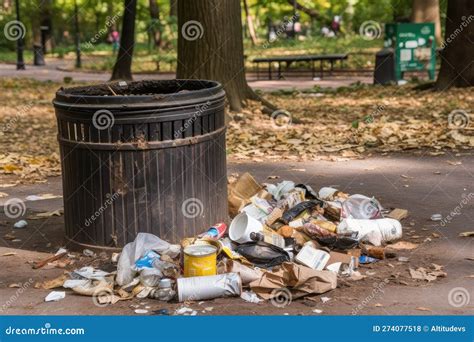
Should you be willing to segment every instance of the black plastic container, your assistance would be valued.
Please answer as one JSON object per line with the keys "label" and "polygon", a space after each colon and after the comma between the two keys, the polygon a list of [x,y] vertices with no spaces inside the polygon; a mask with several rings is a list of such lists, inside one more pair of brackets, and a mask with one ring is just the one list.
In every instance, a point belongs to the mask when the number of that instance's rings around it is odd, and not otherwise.
{"label": "black plastic container", "polygon": [[58,127],[58,138],[61,152],[66,236],[72,242],[84,246],[107,247],[120,247],[133,240],[138,232],[152,233],[169,242],[176,243],[184,237],[192,237],[218,222],[228,220],[224,105],[225,93],[218,82],[199,80],[167,80],[163,81],[123,82],[65,89],[58,90],[54,102]]}

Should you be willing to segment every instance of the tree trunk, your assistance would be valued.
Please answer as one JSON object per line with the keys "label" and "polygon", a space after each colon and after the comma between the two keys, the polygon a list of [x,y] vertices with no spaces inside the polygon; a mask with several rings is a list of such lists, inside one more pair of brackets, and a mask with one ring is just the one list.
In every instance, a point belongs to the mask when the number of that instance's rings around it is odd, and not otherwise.
{"label": "tree trunk", "polygon": [[249,35],[251,39],[252,45],[254,45],[254,46],[258,44],[258,40],[256,34],[253,21],[253,17],[251,15],[249,11],[247,0],[243,0],[244,7]]}
{"label": "tree trunk", "polygon": [[117,56],[117,60],[114,66],[111,80],[132,80],[131,67],[134,47],[134,43],[135,21],[137,0],[125,0],[125,4],[120,41],[119,51]]}
{"label": "tree trunk", "polygon": [[177,17],[178,13],[178,0],[170,0],[170,16],[175,17]]}
{"label": "tree trunk", "polygon": [[474,86],[474,43],[474,5],[474,1],[470,0],[449,0],[448,2],[444,48],[441,54],[441,67],[435,87],[439,90],[444,90],[450,87],[467,87]]}
{"label": "tree trunk", "polygon": [[435,26],[435,36],[439,46],[442,42],[441,30],[440,15],[440,11],[439,0],[413,0],[412,7],[411,21],[415,23],[434,22]]}
{"label": "tree trunk", "polygon": [[40,17],[41,37],[41,41],[44,54],[45,54],[49,51],[52,51],[54,47],[53,29],[52,14],[53,16],[52,9],[52,0],[43,0],[39,2],[40,10]]}
{"label": "tree trunk", "polygon": [[149,8],[151,20],[150,30],[154,43],[155,48],[157,48],[161,47],[161,31],[159,13],[159,7],[157,1],[158,0],[149,0]]}
{"label": "tree trunk", "polygon": [[224,86],[231,110],[240,111],[245,100],[250,99],[261,100],[248,85],[245,77],[240,0],[178,0],[178,26],[179,30],[178,45],[178,55],[177,78],[209,79],[218,81]]}

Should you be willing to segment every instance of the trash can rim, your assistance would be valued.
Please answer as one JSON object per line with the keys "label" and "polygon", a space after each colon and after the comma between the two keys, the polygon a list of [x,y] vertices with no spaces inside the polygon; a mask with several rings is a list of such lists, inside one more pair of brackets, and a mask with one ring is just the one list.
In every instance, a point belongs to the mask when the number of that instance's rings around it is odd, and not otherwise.
{"label": "trash can rim", "polygon": [[[176,106],[187,103],[194,102],[202,102],[209,98],[224,96],[223,86],[217,81],[197,79],[173,79],[171,80],[149,80],[126,82],[126,86],[121,86],[119,82],[103,83],[86,86],[71,87],[65,88],[61,87],[56,93],[56,97],[53,101],[54,106],[68,105],[72,107],[83,104],[98,105],[118,105],[141,104],[152,104]],[[149,87],[149,92],[143,93]]]}

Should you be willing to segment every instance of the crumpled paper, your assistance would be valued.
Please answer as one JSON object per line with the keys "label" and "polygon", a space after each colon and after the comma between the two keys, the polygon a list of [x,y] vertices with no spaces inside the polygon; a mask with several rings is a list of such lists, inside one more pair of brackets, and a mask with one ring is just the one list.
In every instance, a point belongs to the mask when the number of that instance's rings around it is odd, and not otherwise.
{"label": "crumpled paper", "polygon": [[250,283],[250,288],[262,298],[267,300],[275,297],[277,293],[276,289],[287,288],[291,291],[293,300],[308,295],[320,294],[335,289],[337,285],[337,276],[334,272],[328,271],[318,271],[295,263],[285,262],[276,271],[270,272],[265,272],[261,278]]}

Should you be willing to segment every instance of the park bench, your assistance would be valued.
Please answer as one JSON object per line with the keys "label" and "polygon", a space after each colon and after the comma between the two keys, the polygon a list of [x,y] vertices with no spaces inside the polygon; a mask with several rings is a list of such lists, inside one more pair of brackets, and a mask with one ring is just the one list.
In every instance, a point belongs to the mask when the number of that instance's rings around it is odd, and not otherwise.
{"label": "park bench", "polygon": [[278,79],[282,78],[282,63],[286,63],[286,70],[288,70],[292,63],[303,62],[307,62],[311,64],[311,68],[312,76],[314,79],[316,72],[315,64],[318,60],[320,62],[319,73],[319,77],[323,79],[324,67],[324,63],[325,61],[330,63],[330,74],[332,74],[334,67],[334,62],[340,61],[342,66],[344,60],[347,60],[349,54],[329,54],[327,55],[304,55],[282,56],[267,57],[259,58],[255,58],[252,62],[256,64],[257,74],[257,79],[261,78],[260,77],[260,63],[268,63],[268,78],[272,81],[272,63],[277,62],[278,66],[277,73]]}

